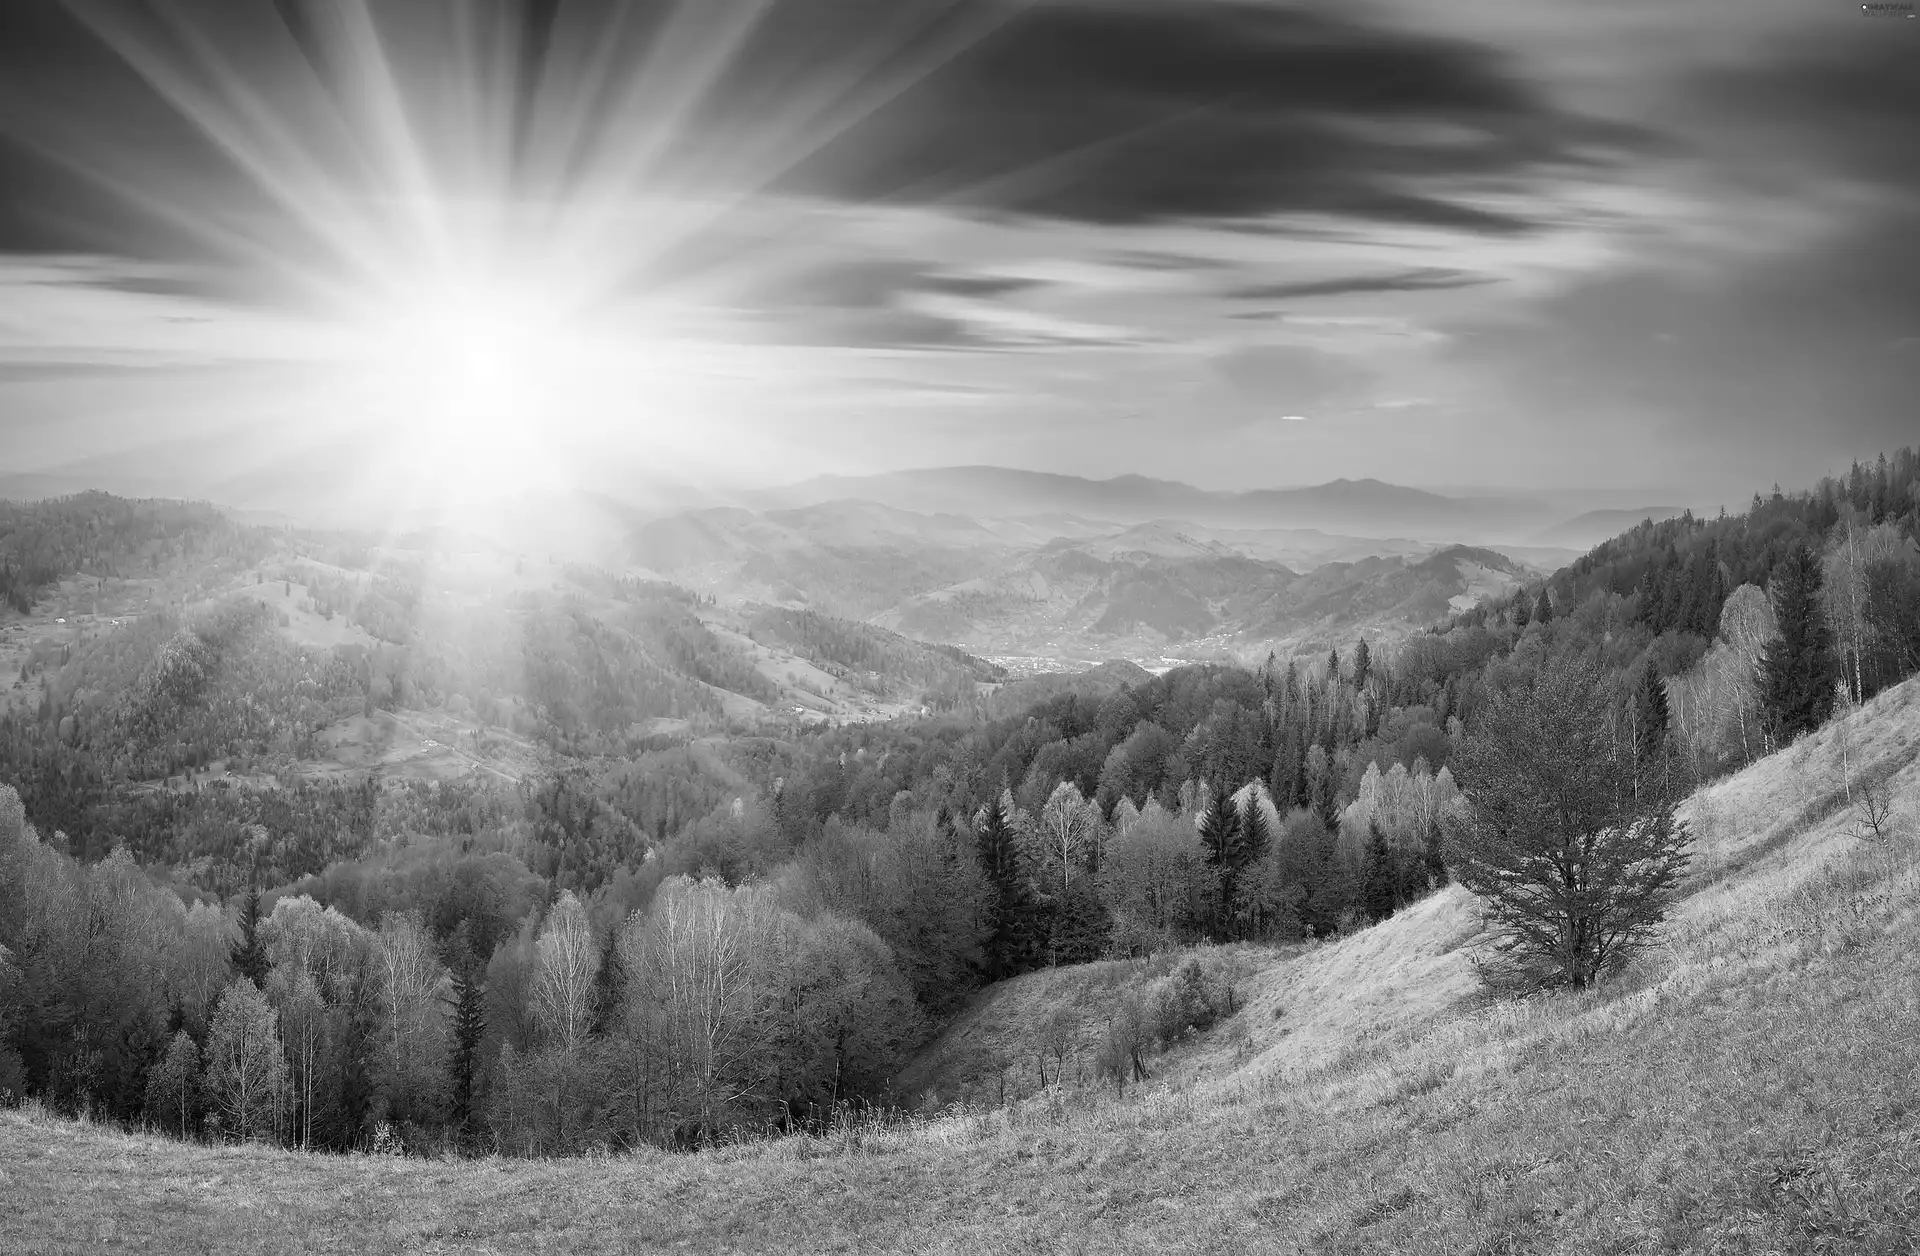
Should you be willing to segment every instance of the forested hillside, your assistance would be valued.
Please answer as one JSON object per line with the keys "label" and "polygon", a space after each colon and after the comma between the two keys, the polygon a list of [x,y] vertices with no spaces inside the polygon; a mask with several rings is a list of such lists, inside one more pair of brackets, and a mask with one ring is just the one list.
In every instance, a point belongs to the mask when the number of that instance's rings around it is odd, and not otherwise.
{"label": "forested hillside", "polygon": [[[207,1123],[312,1146],[474,1146],[553,1153],[604,1145],[703,1143],[737,1130],[808,1121],[836,1101],[884,1102],[905,1057],[984,983],[1047,967],[1228,942],[1265,946],[1341,936],[1391,917],[1453,880],[1461,824],[1501,778],[1477,733],[1570,676],[1621,795],[1666,798],[1804,735],[1920,667],[1920,483],[1912,450],[1807,493],[1760,499],[1743,516],[1637,527],[1520,595],[1491,598],[1391,648],[1360,640],[1322,654],[1088,678],[1009,711],[992,700],[895,722],[736,725],[723,738],[711,705],[747,697],[771,657],[958,692],[995,674],[967,656],[790,608],[719,617],[701,596],[605,576],[460,612],[464,637],[436,624],[424,593],[418,635],[327,659],[274,637],[270,613],[232,604],[87,643],[53,677],[40,713],[10,721],[1,775],[26,802],[4,816],[6,992],[0,1008],[0,1087],[205,1134]],[[288,703],[445,707],[456,702],[540,750],[518,779],[300,783],[297,731],[322,716]],[[273,783],[156,793],[135,774],[220,755],[268,758]],[[1171,1034],[1215,980],[1203,967],[1156,994]],[[253,1071],[271,1102],[236,1106],[233,1078]],[[675,711],[710,723],[652,732],[638,721]]]}
{"label": "forested hillside", "polygon": [[243,564],[260,559],[270,544],[259,530],[235,525],[209,504],[159,501],[129,501],[94,491],[25,505],[0,500],[0,601],[22,615],[30,613],[39,592],[63,578],[83,571],[96,576],[123,577],[151,575],[178,562],[227,557]]}

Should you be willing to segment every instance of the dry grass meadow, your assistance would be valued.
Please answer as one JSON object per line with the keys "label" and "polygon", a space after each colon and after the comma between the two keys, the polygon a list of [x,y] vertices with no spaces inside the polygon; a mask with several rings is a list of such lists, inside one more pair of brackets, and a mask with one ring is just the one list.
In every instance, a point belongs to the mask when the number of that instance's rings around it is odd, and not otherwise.
{"label": "dry grass meadow", "polygon": [[[1787,751],[1700,791],[1687,806],[1700,840],[1694,887],[1673,920],[1666,947],[1600,993],[1484,1007],[1473,995],[1469,958],[1478,926],[1470,898],[1452,890],[1367,932],[1302,953],[1273,954],[1246,974],[1246,1002],[1238,1016],[1161,1062],[1159,1079],[1120,1098],[1096,1085],[1053,1087],[1001,1108],[976,1108],[711,1151],[541,1162],[309,1156],[266,1148],[186,1145],[19,1110],[0,1113],[0,1250],[11,1252],[719,1252],[1920,1253],[1920,681],[1910,681]],[[1856,836],[1860,783],[1883,783],[1903,810],[1894,839],[1880,844]],[[949,1048],[1008,1036],[985,1007]]]}

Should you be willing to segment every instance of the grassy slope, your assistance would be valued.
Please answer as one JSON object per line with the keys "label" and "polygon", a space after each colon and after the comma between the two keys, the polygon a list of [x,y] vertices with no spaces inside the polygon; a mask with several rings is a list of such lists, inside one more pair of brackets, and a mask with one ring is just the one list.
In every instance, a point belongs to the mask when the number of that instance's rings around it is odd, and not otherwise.
{"label": "grassy slope", "polygon": [[[0,1114],[0,1246],[23,1251],[576,1251],[1359,1252],[1920,1251],[1920,955],[1911,944],[1920,903],[1920,680],[1801,745],[1702,792],[1689,807],[1702,834],[1699,885],[1677,914],[1668,947],[1604,993],[1477,1010],[1453,995],[1473,912],[1454,895],[1257,977],[1252,1006],[1142,1095],[1057,1091],[1007,1109],[681,1157],[658,1155],[556,1163],[395,1161],[182,1145],[20,1113]],[[1886,856],[1851,840],[1837,767],[1843,738],[1855,771],[1889,778],[1907,806],[1905,845]],[[1238,1070],[1206,1055],[1238,1034],[1253,1054]],[[1427,983],[1414,987],[1404,956],[1425,953]]]}

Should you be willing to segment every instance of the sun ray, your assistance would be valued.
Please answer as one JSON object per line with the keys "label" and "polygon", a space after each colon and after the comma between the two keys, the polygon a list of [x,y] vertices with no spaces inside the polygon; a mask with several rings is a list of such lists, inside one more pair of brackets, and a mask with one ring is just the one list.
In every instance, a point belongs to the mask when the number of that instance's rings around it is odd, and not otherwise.
{"label": "sun ray", "polygon": [[[793,172],[1011,21],[1027,6],[940,0],[874,6],[856,38],[829,49],[774,0],[689,0],[657,6],[491,5],[462,0],[278,0],[221,24],[186,0],[133,8],[100,0],[74,0],[80,20],[245,182],[225,187],[203,167],[181,174],[95,135],[61,156],[88,179],[192,246],[210,292],[240,281],[257,307],[277,304],[308,333],[295,357],[333,365],[302,401],[332,434],[377,432],[355,477],[366,492],[430,506],[552,483],[593,468],[601,445],[645,450],[645,460],[699,478],[718,465],[711,430],[754,430],[755,457],[774,460],[805,449],[757,408],[809,405],[783,388],[810,378],[749,316],[754,286],[797,275],[829,240],[857,246],[863,216],[778,192]],[[255,421],[264,433],[282,411],[263,404]]]}

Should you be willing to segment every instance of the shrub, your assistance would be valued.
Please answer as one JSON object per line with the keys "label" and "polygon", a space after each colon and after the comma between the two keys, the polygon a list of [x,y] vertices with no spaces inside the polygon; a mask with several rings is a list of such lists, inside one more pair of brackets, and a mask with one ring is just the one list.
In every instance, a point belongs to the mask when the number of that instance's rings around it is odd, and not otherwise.
{"label": "shrub", "polygon": [[1189,958],[1166,979],[1156,984],[1148,1001],[1148,1020],[1154,1036],[1164,1044],[1178,1041],[1190,1032],[1208,1029],[1219,1020],[1224,1008],[1224,992],[1197,959]]}

